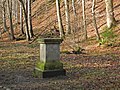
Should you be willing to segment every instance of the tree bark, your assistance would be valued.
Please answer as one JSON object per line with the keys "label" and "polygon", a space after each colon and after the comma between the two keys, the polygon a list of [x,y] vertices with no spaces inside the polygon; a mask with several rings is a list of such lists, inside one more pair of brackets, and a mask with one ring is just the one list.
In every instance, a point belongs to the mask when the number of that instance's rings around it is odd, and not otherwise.
{"label": "tree bark", "polygon": [[32,23],[31,10],[31,0],[28,0],[28,24],[29,30],[30,38],[32,38],[34,34],[33,33],[32,27]]}
{"label": "tree bark", "polygon": [[71,33],[74,34],[76,32],[74,31],[78,29],[77,26],[78,28],[78,24],[77,20],[78,22],[77,18],[77,14],[75,6],[75,0],[72,0],[72,6],[74,17],[74,25],[73,23],[74,27],[74,28],[71,29]]}
{"label": "tree bark", "polygon": [[70,24],[70,20],[69,7],[69,1],[68,0],[64,0],[65,8],[66,21],[66,35],[70,34],[71,32]]}
{"label": "tree bark", "polygon": [[5,33],[7,31],[6,18],[6,11],[5,4],[6,0],[2,0],[2,5],[3,9],[2,9],[3,21],[3,27]]}
{"label": "tree bark", "polygon": [[58,23],[60,35],[61,38],[64,37],[64,32],[62,22],[60,9],[60,1],[58,0],[56,0],[56,4],[57,12]]}
{"label": "tree bark", "polygon": [[9,14],[10,26],[10,40],[14,40],[15,39],[14,34],[13,26],[12,15],[12,0],[10,1],[8,0],[8,6]]}
{"label": "tree bark", "polygon": [[107,27],[110,28],[114,25],[116,21],[115,20],[114,15],[113,4],[113,0],[105,0],[106,6],[106,13],[107,23]]}
{"label": "tree bark", "polygon": [[76,1],[72,0],[72,5],[74,16],[77,17],[75,6],[75,2]]}
{"label": "tree bark", "polygon": [[84,32],[84,38],[86,41],[87,37],[87,33],[86,24],[86,20],[85,7],[85,0],[82,0],[82,6],[83,16],[83,20]]}
{"label": "tree bark", "polygon": [[23,25],[23,13],[22,4],[20,2],[20,35],[24,34]]}
{"label": "tree bark", "polygon": [[93,0],[92,7],[92,11],[93,23],[96,34],[97,38],[97,40],[100,40],[100,37],[97,25],[96,21],[95,12],[95,8],[96,0]]}
{"label": "tree bark", "polygon": [[18,1],[16,0],[15,3],[16,1],[15,10],[15,14],[16,22],[18,25]]}
{"label": "tree bark", "polygon": [[19,0],[23,8],[25,18],[26,28],[25,33],[26,31],[26,40],[29,41],[30,41],[30,36],[29,31],[28,22],[27,15],[24,3],[22,0]]}

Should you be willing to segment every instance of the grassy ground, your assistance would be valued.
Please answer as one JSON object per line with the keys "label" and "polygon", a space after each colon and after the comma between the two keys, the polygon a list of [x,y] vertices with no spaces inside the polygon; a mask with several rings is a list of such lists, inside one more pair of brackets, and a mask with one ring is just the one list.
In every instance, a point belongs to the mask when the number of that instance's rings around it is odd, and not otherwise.
{"label": "grassy ground", "polygon": [[99,89],[106,90],[119,90],[120,88],[120,53],[119,49],[117,49],[112,52],[111,53],[108,49],[105,54],[105,51],[98,52],[95,48],[93,53],[92,50],[87,50],[83,51],[86,53],[82,54],[66,54],[61,53],[61,60],[63,63],[67,73],[67,75],[53,78],[42,79],[33,77],[34,66],[35,62],[39,59],[39,45],[34,43],[34,44],[19,43],[5,42],[0,42],[0,90],[95,90]]}

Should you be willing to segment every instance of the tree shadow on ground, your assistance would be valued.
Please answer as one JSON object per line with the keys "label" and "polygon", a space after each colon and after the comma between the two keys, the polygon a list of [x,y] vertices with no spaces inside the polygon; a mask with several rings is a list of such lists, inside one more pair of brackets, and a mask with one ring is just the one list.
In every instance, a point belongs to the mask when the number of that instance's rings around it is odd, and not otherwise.
{"label": "tree shadow on ground", "polygon": [[51,78],[44,79],[40,78],[37,78],[33,77],[32,72],[33,74],[33,69],[24,69],[26,68],[16,70],[8,69],[2,71],[1,69],[0,74],[0,89],[3,88],[8,88],[12,90],[78,90],[82,89],[86,90],[87,89],[91,90],[95,89],[110,89],[114,88],[116,89],[120,88],[120,80],[119,82],[120,74],[120,57],[112,54],[113,55],[85,55],[87,54],[83,55],[67,54],[63,54],[61,58],[62,61],[66,70],[67,74],[66,75],[68,76],[62,76]]}

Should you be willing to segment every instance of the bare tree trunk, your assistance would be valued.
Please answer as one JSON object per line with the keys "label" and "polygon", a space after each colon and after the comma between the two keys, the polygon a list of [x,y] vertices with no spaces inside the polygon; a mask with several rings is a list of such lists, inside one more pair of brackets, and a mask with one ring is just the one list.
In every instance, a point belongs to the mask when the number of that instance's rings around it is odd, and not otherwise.
{"label": "bare tree trunk", "polygon": [[78,26],[78,21],[77,23],[78,19],[77,21],[77,15],[75,5],[75,0],[72,0],[72,6],[74,17],[74,25],[73,23],[74,27],[74,28],[71,29],[71,33],[74,34],[75,32],[75,30],[79,29],[77,28]]}
{"label": "bare tree trunk", "polygon": [[24,34],[23,25],[23,13],[22,4],[20,2],[20,35]]}
{"label": "bare tree trunk", "polygon": [[85,7],[85,0],[82,0],[82,4],[83,16],[83,20],[84,32],[84,38],[86,41],[87,37],[87,33],[86,24],[86,20]]}
{"label": "bare tree trunk", "polygon": [[18,17],[17,13],[18,15],[17,4],[18,4],[17,0],[13,0],[12,3],[13,1],[12,8],[12,16],[15,21],[13,22],[15,26],[16,30],[17,28],[18,21]]}
{"label": "bare tree trunk", "polygon": [[76,1],[72,0],[72,5],[74,16],[77,17],[75,6],[75,2]]}
{"label": "bare tree trunk", "polygon": [[97,26],[95,14],[95,8],[96,0],[93,0],[92,7],[92,12],[93,22],[94,28],[96,32],[97,40],[100,40],[100,37]]}
{"label": "bare tree trunk", "polygon": [[114,15],[113,4],[113,0],[105,0],[106,6],[106,13],[107,23],[107,27],[109,28],[113,27],[111,26],[114,25],[116,21],[115,20]]}
{"label": "bare tree trunk", "polygon": [[12,17],[12,0],[9,1],[9,0],[8,1],[8,6],[9,14],[10,26],[10,39],[13,40],[15,39],[14,34],[13,26]]}
{"label": "bare tree trunk", "polygon": [[58,0],[56,0],[56,4],[57,12],[58,23],[60,35],[61,38],[64,37],[64,32],[62,22],[60,9],[60,1]]}
{"label": "bare tree trunk", "polygon": [[6,18],[6,10],[5,6],[6,0],[2,0],[2,4],[3,10],[2,9],[3,19],[3,27],[5,33],[7,31]]}
{"label": "bare tree trunk", "polygon": [[16,23],[18,23],[18,1],[16,0],[15,11],[15,13]]}
{"label": "bare tree trunk", "polygon": [[23,0],[19,0],[23,8],[25,18],[26,28],[25,33],[26,31],[26,40],[29,41],[30,41],[30,36],[29,31],[28,22],[27,15],[25,7]]}
{"label": "bare tree trunk", "polygon": [[32,23],[31,10],[31,0],[28,0],[28,24],[30,37],[31,39],[33,36]]}
{"label": "bare tree trunk", "polygon": [[66,35],[70,34],[71,32],[70,24],[70,20],[69,7],[69,1],[68,0],[64,0],[65,5],[65,9],[66,21]]}
{"label": "bare tree trunk", "polygon": [[25,5],[26,13],[28,13],[28,8],[27,10],[28,6],[28,0],[25,0]]}

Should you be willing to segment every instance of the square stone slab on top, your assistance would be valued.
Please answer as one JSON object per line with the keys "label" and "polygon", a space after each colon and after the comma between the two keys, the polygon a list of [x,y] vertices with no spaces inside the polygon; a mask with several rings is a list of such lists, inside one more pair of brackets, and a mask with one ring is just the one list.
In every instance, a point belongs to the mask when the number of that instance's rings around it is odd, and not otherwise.
{"label": "square stone slab on top", "polygon": [[58,43],[58,44],[62,43],[63,39],[59,38],[41,38],[37,39],[38,43],[43,44],[53,44]]}

